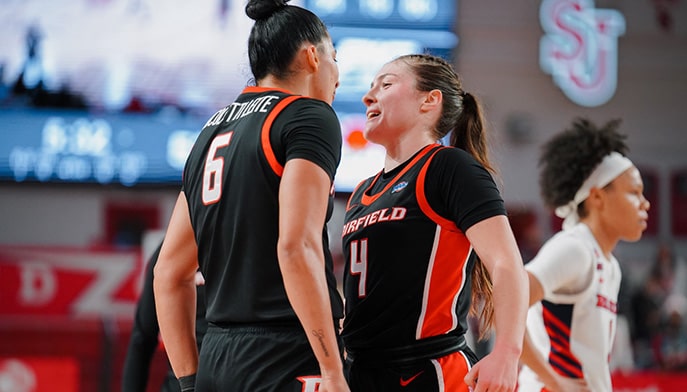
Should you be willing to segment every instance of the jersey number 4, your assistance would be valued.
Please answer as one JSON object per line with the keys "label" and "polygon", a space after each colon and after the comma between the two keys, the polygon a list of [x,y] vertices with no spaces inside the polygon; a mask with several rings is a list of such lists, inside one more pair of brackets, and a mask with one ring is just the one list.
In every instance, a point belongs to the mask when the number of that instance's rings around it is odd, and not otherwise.
{"label": "jersey number 4", "polygon": [[350,244],[350,271],[351,275],[359,275],[358,290],[358,294],[359,298],[366,297],[366,291],[367,264],[368,260],[367,253],[368,239],[362,239],[360,240],[353,240]]}
{"label": "jersey number 4", "polygon": [[224,160],[223,156],[216,156],[218,149],[228,146],[232,138],[233,132],[219,135],[214,138],[211,144],[207,154],[203,176],[202,200],[205,205],[213,204],[220,200],[222,191],[222,187]]}

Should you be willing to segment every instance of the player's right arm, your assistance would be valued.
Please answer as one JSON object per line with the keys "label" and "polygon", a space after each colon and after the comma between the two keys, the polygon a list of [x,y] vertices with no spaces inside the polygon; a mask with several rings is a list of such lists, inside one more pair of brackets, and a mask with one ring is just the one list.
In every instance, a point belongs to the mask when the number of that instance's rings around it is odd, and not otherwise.
{"label": "player's right arm", "polygon": [[198,268],[197,247],[191,223],[187,201],[183,191],[181,192],[172,213],[158,261],[154,269],[154,277],[153,281],[157,315],[161,334],[169,360],[175,375],[179,378],[196,374],[198,362],[198,352],[195,339],[196,291],[196,272]]}

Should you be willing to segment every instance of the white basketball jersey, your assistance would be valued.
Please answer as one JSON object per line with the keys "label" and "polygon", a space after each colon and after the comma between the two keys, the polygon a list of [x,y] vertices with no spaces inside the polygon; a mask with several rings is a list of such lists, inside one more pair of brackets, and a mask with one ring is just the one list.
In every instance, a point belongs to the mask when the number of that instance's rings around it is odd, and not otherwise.
{"label": "white basketball jersey", "polygon": [[[617,300],[621,279],[620,267],[615,257],[605,258],[590,230],[585,224],[579,224],[572,228],[558,233],[547,242],[536,257],[525,268],[540,280],[544,291],[544,299],[529,309],[527,319],[527,327],[535,346],[558,373],[570,377],[585,378],[590,389],[595,392],[612,391],[609,362],[612,345],[616,330]],[[519,392],[542,391],[543,385],[529,368],[523,366],[519,378]],[[555,281],[562,282],[560,270],[581,274],[576,277],[588,282],[585,288],[575,291]],[[547,283],[547,276],[554,276],[561,279],[550,279]],[[580,266],[576,271],[573,264]]]}

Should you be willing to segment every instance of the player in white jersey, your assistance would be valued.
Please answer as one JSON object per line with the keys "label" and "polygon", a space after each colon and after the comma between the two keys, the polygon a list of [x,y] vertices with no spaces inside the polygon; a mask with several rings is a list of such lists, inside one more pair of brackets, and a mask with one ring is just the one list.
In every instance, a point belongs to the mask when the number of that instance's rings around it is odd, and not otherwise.
{"label": "player in white jersey", "polygon": [[618,121],[611,121],[600,129],[586,119],[577,119],[571,128],[555,136],[544,145],[540,159],[540,184],[542,196],[547,206],[554,208],[557,216],[564,218],[563,229],[546,242],[537,255],[525,266],[530,280],[530,307],[527,320],[527,333],[521,359],[523,364],[519,378],[518,391],[590,391],[599,392],[612,391],[609,363],[611,349],[616,330],[617,300],[621,279],[621,272],[618,262],[611,253],[619,241],[638,241],[647,226],[649,203],[643,195],[643,184],[639,171],[625,155],[628,149],[624,141],[625,137],[617,132]]}

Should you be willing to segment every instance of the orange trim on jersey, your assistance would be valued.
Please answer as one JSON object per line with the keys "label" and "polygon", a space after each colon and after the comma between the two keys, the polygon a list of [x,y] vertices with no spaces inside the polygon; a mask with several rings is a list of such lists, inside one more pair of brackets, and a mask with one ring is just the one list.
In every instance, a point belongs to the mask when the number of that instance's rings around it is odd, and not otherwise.
{"label": "orange trim on jersey", "polygon": [[[290,96],[281,100],[268,115],[263,125],[261,133],[261,143],[263,152],[269,164],[273,171],[277,176],[281,177],[283,173],[283,165],[280,164],[276,158],[270,142],[270,130],[274,121],[284,108],[297,99],[304,98],[303,96]],[[260,88],[260,91],[265,91],[264,89]],[[268,90],[274,90],[273,88]]]}
{"label": "orange trim on jersey", "polygon": [[246,86],[242,92],[243,93],[262,93],[272,91],[276,91],[284,93],[290,95],[296,95],[292,92],[284,89],[271,87],[250,86]]}
{"label": "orange trim on jersey", "polygon": [[425,190],[425,182],[428,169],[431,161],[436,154],[436,153],[442,149],[437,149],[425,163],[420,172],[416,184],[416,196],[419,206],[424,214],[437,224],[450,230],[459,231],[457,226],[454,222],[439,215],[432,209],[427,200]]}
{"label": "orange trim on jersey", "polygon": [[416,336],[419,339],[445,334],[455,329],[459,323],[456,312],[456,305],[459,295],[463,291],[467,277],[465,271],[467,262],[472,248],[463,233],[459,231],[442,230],[441,226],[437,226],[437,232],[433,249],[423,295],[423,306]]}
{"label": "orange trim on jersey", "polygon": [[437,372],[441,372],[441,377],[439,381],[443,378],[443,388],[440,386],[439,390],[457,392],[465,392],[469,391],[468,386],[465,382],[464,379],[471,367],[468,360],[461,351],[437,359],[436,361],[438,365]]}
{"label": "orange trim on jersey", "polygon": [[379,177],[382,173],[381,171],[376,175],[374,180],[370,184],[363,194],[361,198],[361,203],[364,205],[370,205],[389,189],[393,185],[396,183],[399,178],[403,175],[411,168],[429,151],[435,147],[439,144],[430,144],[422,149],[412,161],[395,176],[393,180],[388,183],[382,190],[375,194],[370,196],[367,194],[369,190],[376,182]]}
{"label": "orange trim on jersey", "polygon": [[346,212],[350,210],[352,207],[351,202],[357,191],[360,187],[364,181],[363,181],[356,185],[356,186],[353,191],[350,195],[347,201],[346,206]]}
{"label": "orange trim on jersey", "polygon": [[471,251],[470,243],[454,222],[441,216],[432,209],[428,203],[425,191],[425,184],[428,168],[435,154],[444,147],[435,150],[422,167],[416,181],[416,197],[420,208],[425,215],[438,225],[436,238],[428,277],[423,300],[423,315],[417,337],[421,338],[443,334],[457,328],[456,302],[463,289],[467,278],[465,272],[466,264]]}

